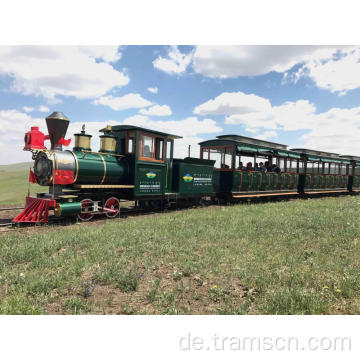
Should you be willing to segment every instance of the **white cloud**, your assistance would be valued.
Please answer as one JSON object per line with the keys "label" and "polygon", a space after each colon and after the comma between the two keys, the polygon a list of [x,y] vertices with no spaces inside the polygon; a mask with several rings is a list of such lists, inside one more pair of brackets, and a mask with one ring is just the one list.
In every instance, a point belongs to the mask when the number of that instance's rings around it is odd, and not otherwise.
{"label": "white cloud", "polygon": [[172,114],[171,108],[169,106],[165,105],[159,106],[161,105],[155,105],[147,109],[142,109],[141,108],[140,113],[144,115],[155,116],[168,116]]}
{"label": "white cloud", "polygon": [[311,78],[318,87],[328,90],[331,92],[339,92],[340,94],[344,94],[348,91],[360,87],[360,47],[356,48],[352,48],[344,50],[339,53],[333,53],[320,58],[314,58],[309,61],[300,69],[296,75],[296,78],[307,76]]}
{"label": "white cloud", "polygon": [[38,111],[41,112],[47,113],[51,111],[50,110],[49,107],[48,107],[44,105],[40,105],[42,106],[39,106]]}
{"label": "white cloud", "polygon": [[[284,81],[296,81],[302,77],[308,77],[313,80],[317,87],[341,94],[360,87],[360,47],[350,46],[337,46],[332,46],[197,46],[194,52],[192,66],[194,71],[207,77],[224,79],[242,76],[256,76],[266,74],[272,71],[284,74]],[[288,72],[295,64],[302,64],[301,68],[295,73]]]}
{"label": "white cloud", "polygon": [[263,133],[256,135],[256,137],[257,139],[266,140],[274,138],[278,137],[277,136],[277,132],[272,130],[267,130],[269,131],[264,131]]}
{"label": "white cloud", "polygon": [[116,87],[121,87],[129,83],[129,77],[122,72],[113,68],[107,61],[115,59],[114,48],[107,50],[102,47],[50,46],[1,46],[0,51],[0,73],[12,77],[11,90],[26,95],[32,95],[43,96],[53,102],[59,101],[58,96],[73,96],[81,99],[94,98],[104,95],[110,90]]}
{"label": "white cloud", "polygon": [[124,110],[134,108],[141,108],[146,107],[152,105],[152,102],[145,99],[139,94],[130,93],[121,97],[113,97],[112,95],[100,97],[100,98],[95,100],[93,104],[99,105],[103,105],[108,106],[114,110]]}
{"label": "white cloud", "polygon": [[158,88],[156,87],[150,87],[146,89],[151,93],[157,94],[158,92]]}
{"label": "white cloud", "polygon": [[177,46],[170,46],[168,52],[167,57],[160,56],[153,61],[153,66],[157,69],[165,72],[171,74],[181,74],[185,72],[187,68],[190,64],[192,59],[192,53],[184,54],[180,52]]}
{"label": "white cloud", "polygon": [[272,71],[283,72],[291,68],[295,65],[306,61],[312,57],[317,56],[326,56],[334,51],[335,46],[330,47],[328,46],[197,46],[193,58],[193,69],[198,73],[211,78],[230,78],[242,76],[253,76],[265,74]]}
{"label": "white cloud", "polygon": [[220,113],[225,115],[225,123],[231,125],[242,125],[247,132],[252,132],[255,138],[270,139],[277,136],[277,131],[306,131],[306,134],[301,136],[296,144],[289,144],[292,146],[300,146],[312,149],[347,154],[360,155],[359,145],[360,131],[360,107],[345,109],[333,108],[326,112],[318,113],[315,105],[306,100],[298,100],[294,102],[286,102],[277,106],[272,106],[268,99],[258,97],[255,102],[253,97],[244,95],[243,93],[233,93],[234,97],[230,97],[233,101],[229,101],[229,93],[223,93],[214,99],[196,107],[202,115]]}
{"label": "white cloud", "polygon": [[79,46],[80,50],[91,57],[96,59],[100,59],[110,63],[115,62],[121,59],[122,55],[119,51],[119,46],[97,45],[99,46]]}
{"label": "white cloud", "polygon": [[23,109],[26,113],[30,113],[30,112],[34,111],[34,107],[32,107],[24,106]]}
{"label": "white cloud", "polygon": [[38,107],[37,108],[33,107],[24,106],[23,109],[26,113],[30,113],[34,111],[45,112],[43,113],[50,112],[50,110],[48,106],[42,105]]}
{"label": "white cloud", "polygon": [[200,156],[200,147],[198,144],[203,141],[204,141],[204,139],[200,137],[194,137],[186,136],[181,139],[179,139],[175,140],[174,151],[174,158],[184,158],[188,156],[189,152],[189,145],[190,147],[190,156],[192,157],[199,158]]}
{"label": "white cloud", "polygon": [[252,94],[246,94],[242,92],[234,92],[232,93],[226,92],[221,94],[215,98],[208,101],[196,107],[193,112],[198,115],[218,115],[245,114],[262,111],[268,111],[271,106],[269,100],[263,98]]}
{"label": "white cloud", "polygon": [[295,102],[285,102],[284,104],[277,106],[271,106],[267,109],[256,112],[243,113],[239,114],[233,114],[225,118],[225,122],[232,125],[239,124],[243,125],[248,128],[257,129],[261,128],[272,129],[281,129],[287,131],[292,131],[312,128],[311,127],[314,120],[313,115],[316,109],[314,105],[305,100],[299,100]]}
{"label": "white cloud", "polygon": [[140,115],[136,115],[128,118],[123,121],[124,124],[130,124],[164,132],[169,133],[176,135],[183,136],[188,136],[192,137],[198,134],[203,134],[216,133],[222,131],[222,128],[219,127],[214,120],[208,118],[200,120],[196,117],[189,117],[182,120],[172,120],[168,121],[160,120],[151,120],[148,116]]}
{"label": "white cloud", "polygon": [[47,133],[46,126],[44,119],[37,118],[33,118],[28,114],[12,109],[8,110],[0,110],[0,141],[1,145],[0,150],[0,164],[6,164],[27,161],[31,161],[31,156],[27,153],[23,151],[24,143],[23,139],[24,139],[25,132],[29,131],[31,126],[38,126],[40,130]]}

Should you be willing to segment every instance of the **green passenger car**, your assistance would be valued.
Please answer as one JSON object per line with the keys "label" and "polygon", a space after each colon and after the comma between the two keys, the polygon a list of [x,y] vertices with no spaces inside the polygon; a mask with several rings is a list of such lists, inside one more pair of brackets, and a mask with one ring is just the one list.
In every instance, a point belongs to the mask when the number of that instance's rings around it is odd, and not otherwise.
{"label": "green passenger car", "polygon": [[360,162],[347,156],[331,153],[305,149],[288,149],[287,145],[235,135],[223,135],[211,140],[200,142],[201,150],[200,158],[215,161],[214,178],[214,190],[219,196],[236,198],[257,196],[272,196],[313,193],[340,192],[350,191],[354,188],[360,188]]}
{"label": "green passenger car", "polygon": [[304,161],[304,179],[301,191],[305,193],[328,192],[343,192],[351,189],[350,177],[352,173],[352,164],[350,158],[334,153],[324,152],[306,149],[292,149],[300,153]]}
{"label": "green passenger car", "polygon": [[289,150],[286,145],[235,135],[223,135],[211,140],[200,143],[201,149],[201,159],[215,160],[214,179],[214,189],[220,196],[228,194],[235,198],[240,197],[288,194],[296,194],[298,190],[299,179],[299,175],[303,169],[301,162],[301,156],[298,152]]}

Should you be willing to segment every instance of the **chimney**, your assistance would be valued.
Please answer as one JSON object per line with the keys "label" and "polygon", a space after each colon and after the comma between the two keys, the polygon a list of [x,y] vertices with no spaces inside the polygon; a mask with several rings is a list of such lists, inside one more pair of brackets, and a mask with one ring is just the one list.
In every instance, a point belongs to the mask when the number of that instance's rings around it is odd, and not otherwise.
{"label": "chimney", "polygon": [[57,145],[61,139],[64,139],[70,120],[61,112],[53,112],[52,114],[47,117],[46,116],[46,121],[49,135],[51,144],[51,150],[61,150],[62,148],[61,144]]}

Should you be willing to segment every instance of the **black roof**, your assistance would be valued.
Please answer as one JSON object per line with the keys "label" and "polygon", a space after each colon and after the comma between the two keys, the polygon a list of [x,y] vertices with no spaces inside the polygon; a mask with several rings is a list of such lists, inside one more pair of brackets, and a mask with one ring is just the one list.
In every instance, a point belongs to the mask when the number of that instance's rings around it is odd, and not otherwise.
{"label": "black roof", "polygon": [[286,145],[268,141],[238,135],[232,134],[228,135],[221,135],[217,136],[218,139],[235,141],[236,142],[249,144],[259,146],[263,146],[271,148],[286,150],[287,150],[288,146]]}
{"label": "black roof", "polygon": [[293,148],[290,150],[305,154],[312,155],[320,156],[335,157],[339,157],[341,156],[337,153],[334,153],[322,151],[308,149],[302,148]]}
{"label": "black roof", "polygon": [[[132,125],[113,125],[115,126],[111,126],[111,132],[116,132],[132,130],[138,130],[142,131],[156,134],[160,135],[173,139],[179,139],[183,137],[167,133],[156,131],[149,129]],[[102,129],[98,131],[104,133],[108,130],[105,128]]]}

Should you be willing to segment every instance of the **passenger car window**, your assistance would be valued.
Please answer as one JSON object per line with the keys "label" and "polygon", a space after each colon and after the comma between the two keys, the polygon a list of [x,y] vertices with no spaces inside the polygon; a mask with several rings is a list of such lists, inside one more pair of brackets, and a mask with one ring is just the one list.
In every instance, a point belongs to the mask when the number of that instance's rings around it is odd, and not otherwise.
{"label": "passenger car window", "polygon": [[222,162],[223,149],[221,148],[219,149],[209,149],[210,155],[210,160],[215,160],[215,164],[214,167],[217,168],[221,168]]}
{"label": "passenger car window", "polygon": [[303,160],[299,160],[298,167],[298,171],[299,173],[303,173],[304,171],[304,162]]}
{"label": "passenger car window", "polygon": [[330,166],[329,168],[329,163],[324,163],[324,175],[329,174],[329,172]]}
{"label": "passenger car window", "polygon": [[224,162],[223,167],[228,168],[232,168],[232,149],[230,148],[226,148],[224,158]]}

